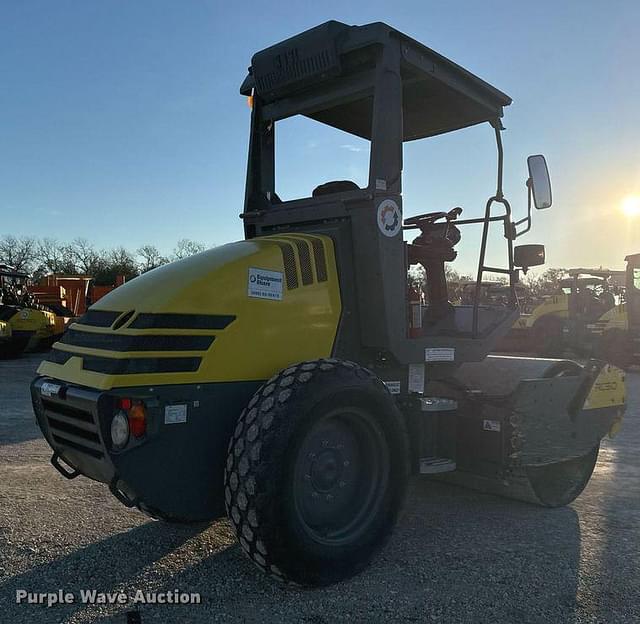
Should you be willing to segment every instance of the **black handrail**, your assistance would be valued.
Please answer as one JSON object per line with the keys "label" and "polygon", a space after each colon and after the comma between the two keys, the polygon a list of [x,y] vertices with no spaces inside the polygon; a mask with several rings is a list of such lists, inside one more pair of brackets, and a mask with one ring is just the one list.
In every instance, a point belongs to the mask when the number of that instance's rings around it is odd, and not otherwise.
{"label": "black handrail", "polygon": [[[515,286],[513,256],[513,240],[515,236],[515,226],[511,219],[511,206],[504,196],[503,191],[503,165],[504,159],[501,132],[502,127],[499,120],[495,120],[492,124],[494,128],[498,153],[497,187],[495,195],[489,198],[486,205],[484,219],[472,221],[484,223],[474,298],[472,334],[474,338],[478,336],[479,309],[482,279],[485,271],[507,274],[509,275],[510,296],[510,306],[517,307],[517,297]],[[505,238],[507,239],[509,269],[499,269],[485,265],[485,261],[490,223],[503,220]],[[501,216],[491,216],[491,210],[494,203],[498,203],[504,206],[505,214]]]}

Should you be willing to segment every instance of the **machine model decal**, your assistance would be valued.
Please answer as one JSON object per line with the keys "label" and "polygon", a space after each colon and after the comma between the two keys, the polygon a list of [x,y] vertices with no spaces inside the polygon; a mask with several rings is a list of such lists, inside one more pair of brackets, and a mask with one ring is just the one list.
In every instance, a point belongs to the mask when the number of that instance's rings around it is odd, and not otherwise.
{"label": "machine model decal", "polygon": [[283,273],[264,269],[250,267],[248,274],[248,296],[250,297],[274,300],[282,300],[283,296]]}
{"label": "machine model decal", "polygon": [[174,405],[166,405],[164,412],[164,420],[165,424],[174,424],[183,423],[187,422],[187,404],[176,404]]}
{"label": "machine model decal", "polygon": [[624,405],[625,394],[624,371],[612,365],[605,365],[600,372],[591,389],[584,403],[583,410],[599,409],[605,407],[620,406]]}
{"label": "machine model decal", "polygon": [[395,201],[388,199],[381,202],[378,207],[377,214],[377,222],[380,230],[386,237],[393,237],[400,232],[402,225],[402,217],[400,209]]}
{"label": "machine model decal", "polygon": [[455,348],[425,348],[425,361],[429,362],[444,361],[455,361]]}

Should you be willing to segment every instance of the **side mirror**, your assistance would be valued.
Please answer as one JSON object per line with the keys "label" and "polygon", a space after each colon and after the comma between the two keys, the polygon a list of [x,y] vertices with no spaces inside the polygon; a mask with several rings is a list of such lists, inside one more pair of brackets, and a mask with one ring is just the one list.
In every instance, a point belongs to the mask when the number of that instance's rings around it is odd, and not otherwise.
{"label": "side mirror", "polygon": [[538,244],[531,244],[527,245],[522,245],[514,247],[514,265],[517,267],[522,268],[525,275],[530,267],[539,266],[545,264],[545,249],[544,245]]}
{"label": "side mirror", "polygon": [[527,160],[529,175],[529,185],[533,195],[533,199],[536,209],[545,209],[551,207],[552,203],[552,196],[550,178],[547,166],[546,161],[543,155],[530,155]]}

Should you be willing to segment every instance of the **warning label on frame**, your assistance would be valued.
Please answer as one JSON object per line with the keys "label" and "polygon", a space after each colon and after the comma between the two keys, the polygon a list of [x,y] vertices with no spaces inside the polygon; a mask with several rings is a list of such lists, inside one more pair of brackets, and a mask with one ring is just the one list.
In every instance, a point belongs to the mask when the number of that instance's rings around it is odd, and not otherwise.
{"label": "warning label on frame", "polygon": [[250,297],[274,300],[282,300],[283,296],[283,273],[280,272],[250,267],[248,275],[248,296]]}
{"label": "warning label on frame", "polygon": [[450,362],[455,360],[455,348],[425,348],[425,361],[430,362]]}

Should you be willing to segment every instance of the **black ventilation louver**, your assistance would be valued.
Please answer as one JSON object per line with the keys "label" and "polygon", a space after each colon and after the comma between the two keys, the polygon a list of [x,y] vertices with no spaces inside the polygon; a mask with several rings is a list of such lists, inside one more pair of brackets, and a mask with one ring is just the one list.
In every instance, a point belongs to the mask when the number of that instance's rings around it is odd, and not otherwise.
{"label": "black ventilation louver", "polygon": [[312,244],[317,278],[318,282],[322,282],[327,281],[328,277],[327,270],[326,258],[323,241],[318,238],[312,238]]}
{"label": "black ventilation louver", "polygon": [[288,290],[298,288],[298,283],[297,270],[295,256],[292,245],[288,243],[278,241],[277,243],[281,250],[282,254],[286,282]]}
{"label": "black ventilation louver", "polygon": [[62,336],[60,343],[80,347],[121,352],[140,351],[200,351],[207,350],[214,341],[214,336],[156,335],[135,335],[87,332],[70,329]]}
{"label": "black ventilation louver", "polygon": [[298,256],[300,264],[301,276],[303,285],[308,285],[314,282],[313,277],[309,247],[306,241],[299,239],[295,239],[295,243],[298,251]]}
{"label": "black ventilation louver", "polygon": [[[300,287],[298,271],[299,270],[302,286],[313,284],[314,281],[325,282],[328,278],[326,255],[323,242],[320,238],[309,236],[305,239],[283,236],[283,240],[274,240],[281,250],[287,288],[291,290]],[[297,252],[297,258],[294,252],[294,247],[291,243],[295,245]],[[313,271],[315,265],[315,281]]]}
{"label": "black ventilation louver", "polygon": [[109,311],[89,309],[77,322],[78,324],[96,327],[104,327],[106,328],[111,327],[118,317],[122,315],[123,311]]}
{"label": "black ventilation louver", "polygon": [[81,357],[83,370],[115,375],[154,373],[196,372],[203,359],[199,356],[187,356],[168,352],[206,352],[216,340],[214,335],[201,335],[165,334],[155,332],[123,333],[115,330],[128,323],[128,329],[155,330],[223,330],[236,319],[235,315],[218,315],[167,313],[141,313],[134,317],[134,311],[125,313],[119,312],[90,311],[82,320],[82,324],[103,327],[111,327],[113,331],[100,332],[71,328],[61,338],[60,343],[72,347],[120,353],[148,353],[150,357],[138,357],[118,358],[108,354],[91,355],[54,346],[47,358],[50,362],[63,365],[72,357]]}

